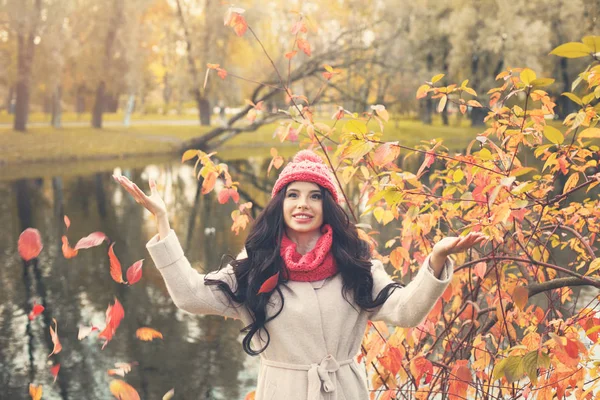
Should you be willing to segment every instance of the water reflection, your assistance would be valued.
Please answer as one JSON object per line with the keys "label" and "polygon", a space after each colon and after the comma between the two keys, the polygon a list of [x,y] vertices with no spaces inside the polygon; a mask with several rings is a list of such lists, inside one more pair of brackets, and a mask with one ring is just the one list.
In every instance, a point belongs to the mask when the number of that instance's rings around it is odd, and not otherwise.
{"label": "water reflection", "polygon": [[[110,399],[108,370],[117,362],[139,362],[125,378],[146,399],[158,399],[172,387],[181,399],[241,399],[256,386],[257,359],[248,357],[241,349],[241,322],[214,316],[192,316],[177,309],[172,303],[161,277],[146,252],[145,244],[157,231],[152,217],[133,201],[111,178],[111,171],[67,179],[25,180],[0,183],[0,193],[5,200],[0,206],[0,251],[4,255],[0,276],[0,283],[3,289],[0,293],[0,399],[29,399],[27,388],[30,382],[43,385],[44,399]],[[197,196],[197,182],[193,178],[189,167],[175,164],[124,171],[135,182],[146,188],[148,174],[156,174],[172,214],[170,219],[195,267],[206,271],[218,268],[223,253],[236,253],[243,245],[244,236],[236,237],[230,230],[232,205],[219,205],[212,195]],[[143,280],[131,287],[118,284],[110,278],[107,245],[82,251],[74,259],[64,259],[61,249],[61,235],[67,234],[72,244],[93,231],[103,231],[115,242],[115,250],[125,269],[139,258],[146,258]],[[115,297],[124,305],[125,317],[113,339],[103,351],[95,333],[80,342],[77,338],[79,325],[105,327],[105,310]],[[16,253],[18,235],[27,227],[35,227],[41,232],[44,248],[37,262],[25,266]],[[164,341],[142,342],[135,337],[135,331],[142,326],[154,327],[163,333]],[[56,318],[63,351],[47,359],[54,346],[48,331],[52,318]],[[27,315],[34,301],[45,306],[47,311],[31,322]],[[244,201],[264,201],[266,194],[258,191],[246,193]],[[57,380],[54,384],[50,369],[54,362],[62,364]],[[65,212],[71,220],[71,227],[67,230],[63,222]]]}

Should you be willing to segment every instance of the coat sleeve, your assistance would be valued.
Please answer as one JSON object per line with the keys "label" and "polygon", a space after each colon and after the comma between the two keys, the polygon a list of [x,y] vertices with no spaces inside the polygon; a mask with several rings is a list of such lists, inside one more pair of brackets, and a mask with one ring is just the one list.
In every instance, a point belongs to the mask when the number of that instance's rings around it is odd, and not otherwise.
{"label": "coat sleeve", "polygon": [[[146,246],[153,261],[163,277],[170,295],[177,307],[190,313],[197,314],[218,315],[235,319],[241,319],[240,315],[239,304],[234,305],[231,299],[216,286],[203,284],[205,275],[210,279],[218,279],[227,283],[234,292],[237,287],[233,268],[230,264],[218,271],[201,274],[192,267],[185,255],[175,232],[171,229],[166,237],[160,240],[158,234],[151,239]],[[244,255],[244,250],[238,258]]]}
{"label": "coat sleeve", "polygon": [[[369,313],[369,319],[373,321],[383,321],[394,326],[405,327],[415,327],[423,322],[451,281],[453,274],[454,263],[448,256],[439,280],[435,275],[429,264],[430,254],[424,261],[417,274],[411,282],[402,288],[396,288],[388,298],[385,303]],[[373,260],[371,269],[374,283],[373,288],[373,299],[387,285],[393,281],[385,270],[380,260]]]}

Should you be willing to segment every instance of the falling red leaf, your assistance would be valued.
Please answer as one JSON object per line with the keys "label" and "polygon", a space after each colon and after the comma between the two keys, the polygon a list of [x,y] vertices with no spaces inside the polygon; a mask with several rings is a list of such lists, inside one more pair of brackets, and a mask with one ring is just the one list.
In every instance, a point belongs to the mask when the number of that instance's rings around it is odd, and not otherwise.
{"label": "falling red leaf", "polygon": [[94,232],[79,240],[74,248],[75,250],[91,248],[100,245],[105,240],[107,240],[107,236],[101,232]]}
{"label": "falling red leaf", "polygon": [[311,56],[311,48],[309,43],[307,40],[300,38],[299,37],[296,41],[298,48],[304,52],[307,56]]}
{"label": "falling red leaf", "polygon": [[289,52],[285,54],[285,57],[291,60],[297,53],[297,51],[295,50],[290,52]]}
{"label": "falling red leaf", "polygon": [[85,338],[94,331],[98,331],[99,329],[96,327],[95,326],[87,327],[80,326],[79,328],[78,335],[78,340],[81,340]]}
{"label": "falling red leaf", "polygon": [[70,226],[71,223],[69,218],[66,214],[64,217],[64,222],[67,229],[68,230]]}
{"label": "falling red leaf", "polygon": [[18,241],[18,251],[22,259],[27,262],[37,257],[40,253],[43,248],[40,232],[34,228],[26,228],[20,235]]}
{"label": "falling red leaf", "polygon": [[116,297],[114,305],[109,305],[106,312],[106,326],[102,332],[97,336],[106,340],[102,347],[103,350],[108,343],[113,337],[121,321],[124,317],[124,309]]}
{"label": "falling red leaf", "polygon": [[57,354],[62,350],[62,346],[59,340],[58,335],[57,325],[57,321],[53,318],[52,322],[53,321],[55,325],[55,329],[54,330],[51,326],[49,327],[52,340],[54,347],[53,351],[50,353],[48,357],[52,356],[53,354]]}
{"label": "falling red leaf", "polygon": [[71,248],[69,244],[68,238],[64,235],[62,237],[62,248],[63,256],[68,259],[74,258],[78,253],[78,250]]}
{"label": "falling red leaf", "polygon": [[143,341],[151,341],[156,338],[164,339],[163,338],[163,334],[158,331],[154,329],[147,327],[143,327],[136,330],[136,337]]}
{"label": "falling red leaf", "polygon": [[54,376],[54,381],[55,383],[60,369],[60,364],[55,364],[57,365],[53,365],[50,369],[52,376]]}
{"label": "falling red leaf", "polygon": [[140,399],[139,395],[135,389],[131,386],[125,382],[121,380],[113,380],[109,386],[110,392],[119,400],[138,400]]}
{"label": "falling red leaf", "polygon": [[28,316],[29,320],[33,320],[36,316],[40,315],[44,310],[45,309],[44,306],[37,304],[34,300],[34,304],[32,310],[29,314]]}
{"label": "falling red leaf", "polygon": [[277,273],[266,280],[261,286],[258,292],[258,294],[271,292],[277,285],[279,276],[279,272],[277,272]]}
{"label": "falling red leaf", "polygon": [[110,263],[110,272],[111,276],[115,282],[120,283],[126,283],[122,277],[122,269],[121,264],[115,254],[113,249],[115,242],[110,245],[108,252]]}
{"label": "falling red leaf", "polygon": [[129,267],[126,274],[128,283],[129,285],[133,285],[134,284],[140,280],[142,276],[142,265],[144,260],[142,259],[137,261]]}

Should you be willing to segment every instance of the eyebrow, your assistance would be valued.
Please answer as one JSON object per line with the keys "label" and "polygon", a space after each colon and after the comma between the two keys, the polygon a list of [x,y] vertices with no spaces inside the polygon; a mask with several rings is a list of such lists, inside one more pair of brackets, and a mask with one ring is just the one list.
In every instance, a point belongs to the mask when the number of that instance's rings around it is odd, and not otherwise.
{"label": "eyebrow", "polygon": [[[288,189],[286,193],[293,192],[291,191],[299,192],[299,190],[294,188],[290,189]],[[321,191],[317,189],[313,190],[312,190],[308,193],[320,193]]]}

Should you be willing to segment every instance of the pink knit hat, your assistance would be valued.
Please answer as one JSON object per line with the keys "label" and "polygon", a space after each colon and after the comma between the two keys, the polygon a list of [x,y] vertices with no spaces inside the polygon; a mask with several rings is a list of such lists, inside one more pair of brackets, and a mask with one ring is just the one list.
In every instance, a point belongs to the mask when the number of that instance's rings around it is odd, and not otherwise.
{"label": "pink knit hat", "polygon": [[296,154],[291,162],[287,164],[280,174],[272,190],[272,198],[286,185],[291,182],[298,181],[306,181],[315,183],[329,190],[335,201],[339,203],[341,199],[335,183],[335,178],[326,164],[324,164],[322,158],[311,150],[301,150]]}

